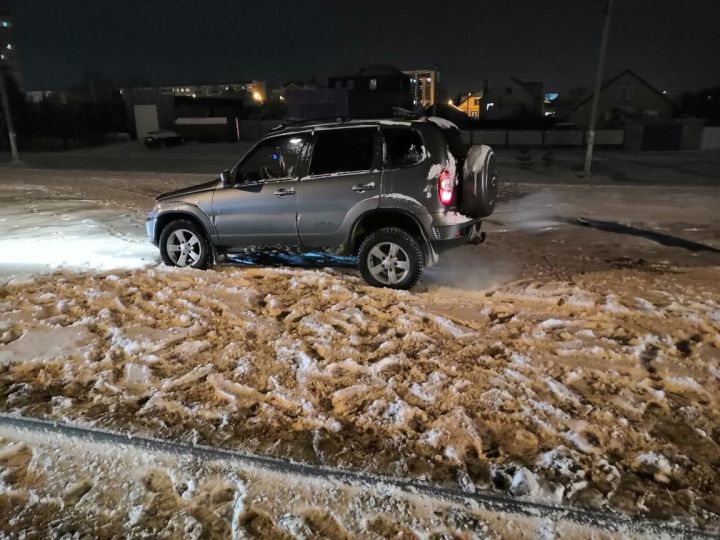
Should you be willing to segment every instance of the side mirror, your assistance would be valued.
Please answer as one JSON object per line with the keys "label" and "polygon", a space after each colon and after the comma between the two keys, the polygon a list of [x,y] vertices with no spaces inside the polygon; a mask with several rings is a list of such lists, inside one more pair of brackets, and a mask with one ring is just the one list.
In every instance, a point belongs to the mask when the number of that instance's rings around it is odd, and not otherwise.
{"label": "side mirror", "polygon": [[223,187],[229,187],[231,184],[231,173],[230,169],[226,169],[220,173],[220,177]]}

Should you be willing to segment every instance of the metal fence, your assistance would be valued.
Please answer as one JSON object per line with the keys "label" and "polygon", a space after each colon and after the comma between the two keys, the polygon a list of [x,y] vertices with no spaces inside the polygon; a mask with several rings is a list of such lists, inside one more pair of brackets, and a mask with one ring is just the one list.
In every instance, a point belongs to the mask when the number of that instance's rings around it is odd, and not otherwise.
{"label": "metal fence", "polygon": [[[552,146],[579,147],[587,144],[587,132],[579,130],[522,130],[497,129],[493,130],[462,130],[464,141],[471,144],[486,144],[497,147],[522,146],[547,147]],[[595,144],[601,146],[622,146],[624,142],[624,130],[597,130],[595,138]]]}
{"label": "metal fence", "polygon": [[702,136],[701,149],[706,150],[716,150],[720,149],[720,127],[704,127]]}

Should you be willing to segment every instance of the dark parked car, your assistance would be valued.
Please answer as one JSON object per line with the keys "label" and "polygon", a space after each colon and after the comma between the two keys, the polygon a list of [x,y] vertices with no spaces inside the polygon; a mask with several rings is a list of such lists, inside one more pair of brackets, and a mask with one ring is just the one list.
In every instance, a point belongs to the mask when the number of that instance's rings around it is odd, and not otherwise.
{"label": "dark parked car", "polygon": [[167,130],[161,130],[159,131],[154,131],[148,132],[144,139],[145,145],[151,148],[165,148],[171,146],[181,145],[185,142],[184,138],[173,131]]}
{"label": "dark parked car", "polygon": [[466,147],[456,126],[442,119],[424,118],[369,120],[294,125],[277,129],[256,144],[236,165],[211,182],[160,195],[147,220],[147,235],[160,248],[163,261],[168,265],[206,268],[225,253],[261,246],[281,246],[294,249],[325,250],[357,256],[362,277],[371,285],[408,289],[419,281],[423,267],[437,263],[439,251],[480,237],[480,220],[493,212],[497,191],[496,159],[489,146]]}

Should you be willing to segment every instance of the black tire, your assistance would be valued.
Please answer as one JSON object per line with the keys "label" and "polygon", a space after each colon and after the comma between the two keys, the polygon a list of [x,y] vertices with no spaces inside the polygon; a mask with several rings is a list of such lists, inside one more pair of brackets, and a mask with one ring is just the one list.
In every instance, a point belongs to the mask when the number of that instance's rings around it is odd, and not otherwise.
{"label": "black tire", "polygon": [[[407,232],[399,228],[388,227],[374,231],[366,237],[359,248],[358,257],[359,270],[363,278],[369,285],[397,289],[410,289],[418,282],[422,274],[424,263],[423,251],[417,241]],[[393,244],[399,246],[395,262],[390,264],[399,265],[393,269],[381,269],[379,274],[373,268],[377,269],[379,265],[374,265],[371,269],[371,260],[377,260],[376,256],[371,254],[376,246],[382,253],[385,246]],[[405,261],[408,263],[407,274],[398,276],[398,272],[404,272],[405,268],[400,268],[399,264]],[[395,277],[399,278],[397,282],[392,283],[391,272]]]}
{"label": "black tire", "polygon": [[[213,257],[212,248],[205,232],[200,226],[191,220],[183,219],[178,219],[167,224],[163,229],[160,236],[159,244],[161,256],[164,263],[169,266],[191,267],[198,269],[206,269],[213,263]],[[180,264],[182,251],[180,255],[172,255],[171,252],[175,253],[172,246],[178,242],[179,238],[175,233],[181,231],[180,236],[187,238],[191,238],[184,231],[191,233],[197,238],[197,244],[187,247],[188,251],[185,258],[186,264]],[[197,260],[193,260],[194,255],[190,255],[191,250],[198,255]],[[194,247],[197,246],[197,252]]]}
{"label": "black tire", "polygon": [[461,213],[477,219],[489,216],[494,210],[498,194],[497,165],[495,154],[489,146],[472,146],[465,164],[468,164],[476,159],[481,159],[480,167],[475,166],[473,170],[465,170],[463,175],[460,208]]}

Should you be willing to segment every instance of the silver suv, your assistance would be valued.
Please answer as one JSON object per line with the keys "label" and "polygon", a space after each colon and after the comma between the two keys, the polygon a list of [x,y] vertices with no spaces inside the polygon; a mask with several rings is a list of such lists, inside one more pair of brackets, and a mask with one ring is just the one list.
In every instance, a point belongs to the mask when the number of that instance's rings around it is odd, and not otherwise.
{"label": "silver suv", "polygon": [[159,247],[165,265],[205,268],[228,253],[267,247],[295,250],[324,250],[357,257],[361,274],[370,285],[406,289],[418,283],[423,267],[437,263],[440,250],[481,237],[480,220],[493,212],[497,191],[496,157],[488,146],[465,146],[457,126],[439,118],[416,117],[407,119],[318,122],[280,126],[261,140],[232,168],[213,181],[158,196],[146,222],[148,238]]}

